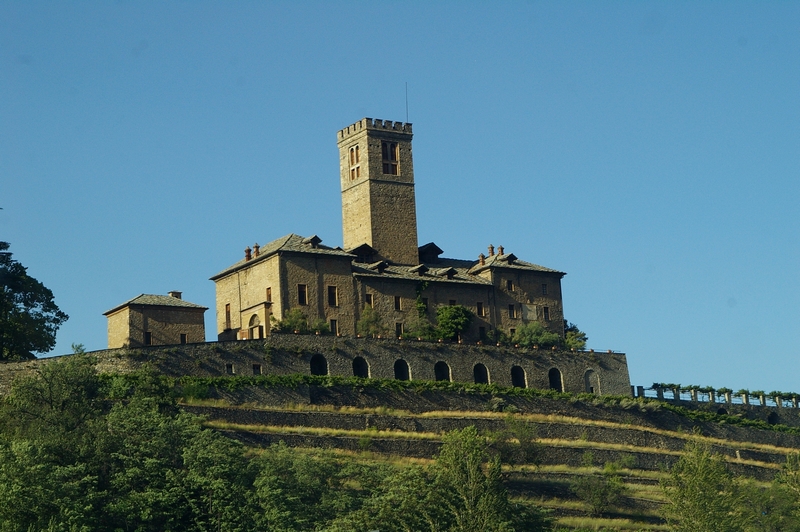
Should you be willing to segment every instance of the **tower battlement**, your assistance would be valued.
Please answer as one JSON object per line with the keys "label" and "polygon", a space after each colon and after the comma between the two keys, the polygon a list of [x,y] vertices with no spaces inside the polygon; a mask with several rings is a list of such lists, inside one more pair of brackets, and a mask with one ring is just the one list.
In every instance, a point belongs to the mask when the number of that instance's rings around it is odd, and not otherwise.
{"label": "tower battlement", "polygon": [[343,140],[355,134],[365,130],[390,130],[402,133],[412,134],[412,124],[402,122],[387,120],[367,118],[363,119],[339,131],[337,135],[338,140]]}

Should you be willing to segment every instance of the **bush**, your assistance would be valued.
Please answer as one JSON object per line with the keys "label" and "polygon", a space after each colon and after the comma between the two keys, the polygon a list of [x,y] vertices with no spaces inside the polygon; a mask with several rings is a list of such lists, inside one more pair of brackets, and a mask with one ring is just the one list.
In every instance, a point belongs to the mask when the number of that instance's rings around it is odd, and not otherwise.
{"label": "bush", "polygon": [[309,333],[308,320],[305,314],[298,308],[293,308],[284,317],[284,319],[277,322],[277,329],[282,332],[292,332],[297,331],[302,334]]}
{"label": "bush", "polygon": [[446,306],[441,306],[437,308],[437,325],[436,329],[440,338],[447,340],[454,340],[468,328],[473,316],[472,312],[462,305],[450,305]]}
{"label": "bush", "polygon": [[366,306],[362,311],[361,316],[357,324],[357,332],[365,336],[371,336],[373,337],[382,334],[385,330],[381,317],[372,307]]}
{"label": "bush", "polygon": [[556,333],[551,332],[544,328],[540,322],[530,322],[519,327],[511,340],[515,343],[525,347],[532,347],[536,345],[543,347],[559,346],[561,342],[561,337]]}

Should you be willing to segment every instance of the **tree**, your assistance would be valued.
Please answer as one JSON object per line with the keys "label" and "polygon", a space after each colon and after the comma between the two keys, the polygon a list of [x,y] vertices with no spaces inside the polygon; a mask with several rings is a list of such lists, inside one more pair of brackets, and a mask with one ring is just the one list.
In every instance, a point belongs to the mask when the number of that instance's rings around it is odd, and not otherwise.
{"label": "tree", "polygon": [[63,313],[55,304],[52,292],[41,283],[27,274],[27,268],[13,259],[7,242],[0,242],[0,360],[22,360],[35,358],[35,353],[46,353],[55,347],[56,333],[61,324],[68,319],[67,314]]}
{"label": "tree", "polygon": [[544,328],[541,323],[533,321],[520,326],[516,331],[512,339],[513,342],[525,347],[531,347],[535,345],[542,347],[556,346],[560,344],[561,340],[560,336],[556,333],[551,332]]}
{"label": "tree", "polygon": [[277,329],[282,332],[291,332],[296,331],[302,334],[307,333],[309,329],[308,324],[308,319],[301,309],[297,308],[294,308],[287,312],[283,319],[277,323]]}
{"label": "tree", "polygon": [[[616,462],[606,462],[600,474],[581,475],[571,482],[570,487],[577,497],[587,503],[590,507],[592,515],[598,516],[619,504],[626,491],[619,472],[620,464]],[[593,458],[592,453],[586,452],[583,458],[584,466],[588,467],[592,466]]]}
{"label": "tree", "polygon": [[668,477],[660,482],[668,502],[664,509],[665,516],[672,529],[678,532],[715,532],[722,530],[733,532],[744,530],[744,521],[739,513],[742,506],[741,496],[733,477],[726,467],[724,459],[721,455],[712,453],[707,447],[695,442],[688,442],[685,448],[685,453],[672,468]]}
{"label": "tree", "polygon": [[568,349],[583,350],[586,346],[588,338],[586,334],[577,327],[574,323],[571,323],[564,319],[565,337],[564,344]]}
{"label": "tree", "polygon": [[447,306],[439,306],[437,309],[437,331],[442,339],[449,340],[455,339],[468,328],[473,316],[472,312],[462,305],[449,305]]}
{"label": "tree", "polygon": [[361,335],[373,337],[382,334],[385,330],[381,317],[371,306],[365,306],[361,313],[361,317],[358,321],[357,326],[357,330]]}

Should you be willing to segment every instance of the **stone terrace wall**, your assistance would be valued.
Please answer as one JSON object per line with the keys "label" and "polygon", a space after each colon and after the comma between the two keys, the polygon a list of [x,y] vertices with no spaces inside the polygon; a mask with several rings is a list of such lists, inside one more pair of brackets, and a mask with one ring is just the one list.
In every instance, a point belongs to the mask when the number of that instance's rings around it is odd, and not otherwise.
{"label": "stone terrace wall", "polygon": [[[360,356],[368,363],[370,377],[395,379],[395,362],[401,359],[407,362],[411,380],[435,380],[434,366],[441,361],[448,364],[452,381],[474,382],[474,368],[477,363],[487,367],[490,383],[507,386],[512,385],[511,368],[517,365],[524,370],[527,387],[545,389],[550,388],[549,372],[554,368],[559,371],[565,392],[586,392],[585,374],[590,370],[599,378],[599,393],[606,395],[631,395],[626,355],[618,353],[571,352],[504,347],[422,342],[411,340],[381,339],[283,334],[274,334],[263,340],[206,343],[97,351],[90,354],[98,357],[98,369],[102,372],[131,372],[150,362],[169,376],[207,376],[269,374],[310,374],[313,358],[317,367],[331,375],[353,376],[353,359]],[[33,370],[58,357],[18,363],[0,364],[0,393],[7,389],[15,375]]]}

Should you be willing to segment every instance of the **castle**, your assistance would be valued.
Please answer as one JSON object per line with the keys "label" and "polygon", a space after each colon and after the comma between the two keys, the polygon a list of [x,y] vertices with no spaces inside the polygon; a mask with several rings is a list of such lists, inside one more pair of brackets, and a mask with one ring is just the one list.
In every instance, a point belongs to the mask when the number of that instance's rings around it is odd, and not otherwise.
{"label": "castle", "polygon": [[479,254],[474,261],[440,257],[442,249],[432,242],[418,247],[411,124],[365,118],[338,132],[344,249],[325,246],[317,236],[302,237],[292,233],[262,246],[247,247],[244,258],[211,278],[216,284],[216,320],[219,340],[263,338],[269,331],[270,320],[282,320],[291,309],[299,308],[310,322],[325,320],[332,333],[353,336],[364,308],[371,307],[381,318],[390,335],[401,336],[418,319],[417,302],[423,303],[431,319],[440,305],[463,305],[475,315],[469,330],[461,336],[464,341],[478,341],[497,329],[510,337],[521,324],[536,320],[555,334],[564,335],[561,281],[564,273],[523,261],[499,247],[488,246],[488,255]]}
{"label": "castle", "polygon": [[[475,315],[468,329],[460,334],[459,341],[471,345],[502,335],[512,337],[520,325],[536,321],[551,332],[565,336],[561,286],[562,272],[521,260],[501,247],[490,246],[473,260],[444,258],[442,249],[432,242],[418,246],[412,147],[412,124],[365,118],[338,132],[343,230],[343,248],[323,245],[320,237],[289,234],[262,246],[246,247],[243,259],[211,277],[216,289],[216,328],[219,342],[269,339],[271,326],[298,312],[310,323],[324,323],[334,337],[357,337],[359,322],[369,307],[378,316],[388,337],[400,339],[419,327],[420,321],[434,322],[437,307],[462,305]],[[410,379],[410,364],[419,368],[414,377],[441,380],[470,380],[526,387],[530,384],[564,390],[600,393],[601,380],[605,380],[604,393],[630,393],[625,354],[608,354],[604,365],[593,353],[591,362],[574,353],[539,352],[535,359],[523,361],[511,353],[495,353],[491,364],[470,350],[468,360],[430,360],[427,354],[416,356],[409,351],[396,360],[375,351],[373,360],[342,351],[334,361],[318,354],[297,366],[297,360],[276,371],[297,370],[320,374],[337,373]],[[205,332],[199,329],[206,308],[183,301],[177,292],[170,297],[142,295],[107,312],[109,320],[109,348],[192,343]],[[220,373],[232,373],[236,364],[230,363]],[[262,371],[262,364],[253,362],[252,367]]]}

